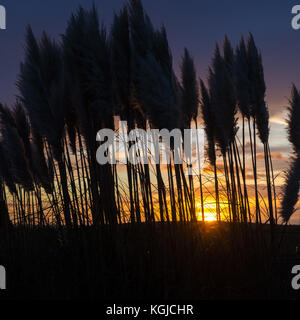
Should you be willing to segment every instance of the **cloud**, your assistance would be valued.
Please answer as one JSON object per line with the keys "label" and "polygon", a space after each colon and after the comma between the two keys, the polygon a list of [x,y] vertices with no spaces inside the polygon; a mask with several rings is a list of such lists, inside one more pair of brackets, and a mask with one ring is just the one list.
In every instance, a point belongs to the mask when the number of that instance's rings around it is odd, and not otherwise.
{"label": "cloud", "polygon": [[[287,161],[289,158],[285,156],[283,152],[272,152],[271,155],[273,159],[282,160]],[[257,154],[257,159],[264,159],[264,154],[265,153],[261,152]]]}
{"label": "cloud", "polygon": [[287,122],[285,118],[279,117],[275,115],[276,116],[271,117],[270,120],[271,123],[278,124],[282,125],[287,126]]}
{"label": "cloud", "polygon": [[271,153],[272,158],[274,158],[280,160],[288,160],[288,157],[284,156],[284,153],[282,152],[275,152]]}

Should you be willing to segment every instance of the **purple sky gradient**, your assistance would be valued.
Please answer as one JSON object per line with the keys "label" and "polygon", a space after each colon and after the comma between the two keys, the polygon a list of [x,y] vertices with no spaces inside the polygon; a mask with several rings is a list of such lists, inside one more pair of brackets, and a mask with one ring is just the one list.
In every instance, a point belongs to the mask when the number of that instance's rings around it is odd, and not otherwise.
{"label": "purple sky gradient", "polygon": [[[205,79],[215,43],[221,41],[226,33],[235,46],[242,34],[246,36],[249,31],[253,33],[257,43],[263,54],[267,87],[267,100],[272,115],[282,111],[287,104],[287,99],[292,82],[300,85],[299,73],[300,69],[298,56],[300,47],[300,31],[294,31],[291,27],[291,7],[297,3],[289,0],[273,1],[267,0],[251,1],[229,0],[222,2],[218,0],[190,0],[186,1],[178,0],[144,0],[144,6],[156,26],[163,23],[166,27],[171,48],[173,53],[175,70],[177,69],[184,46],[188,48],[195,59],[199,76]],[[23,56],[24,34],[26,25],[30,23],[34,31],[38,36],[44,29],[57,39],[64,31],[67,20],[72,12],[81,4],[88,7],[92,4],[92,0],[54,0],[50,1],[26,0],[0,0],[0,4],[5,6],[7,11],[7,31],[0,30],[0,101],[11,105],[17,92],[15,85],[19,64]],[[95,0],[102,21],[109,27],[113,12],[118,11],[122,4],[123,0]]]}

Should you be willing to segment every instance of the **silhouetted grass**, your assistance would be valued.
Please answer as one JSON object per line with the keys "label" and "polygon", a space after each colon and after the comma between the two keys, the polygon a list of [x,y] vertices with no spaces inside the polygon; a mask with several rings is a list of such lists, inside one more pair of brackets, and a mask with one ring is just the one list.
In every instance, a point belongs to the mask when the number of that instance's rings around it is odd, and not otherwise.
{"label": "silhouetted grass", "polygon": [[[280,261],[279,246],[282,231],[278,225],[273,168],[269,144],[269,113],[265,99],[265,87],[262,57],[250,33],[246,45],[243,39],[235,52],[226,36],[221,50],[216,46],[207,82],[200,81],[200,97],[195,65],[189,52],[185,48],[180,67],[181,79],[175,75],[172,57],[165,28],[154,28],[140,0],[129,0],[115,17],[110,32],[101,24],[95,6],[90,11],[81,7],[69,19],[61,42],[54,42],[45,32],[38,40],[29,25],[26,33],[24,61],[21,65],[17,84],[20,96],[12,109],[0,104],[0,256],[8,272],[7,297],[67,299],[79,298],[120,299],[150,299],[154,297],[168,299],[216,299],[289,297],[287,277],[290,273]],[[128,163],[122,168],[114,163],[99,165],[96,161],[97,150],[102,142],[96,141],[97,131],[104,128],[120,133],[120,129],[115,124],[116,118],[128,122],[123,130],[144,129],[189,129],[192,123],[197,127],[202,125],[198,117],[200,104],[204,127],[207,135],[207,153],[213,178],[202,175],[186,177],[183,164],[175,164],[176,147],[170,146],[170,162],[166,168],[159,163],[153,165]],[[295,179],[294,170],[287,180],[286,191],[293,190],[291,203],[290,192],[286,192],[282,217],[287,221],[294,212],[294,206],[298,198],[299,180]],[[265,177],[268,202],[264,201],[263,188],[258,182],[257,149],[260,143],[264,147]],[[255,206],[251,206],[247,182],[246,143],[250,144],[254,190]],[[204,222],[206,206],[214,202],[217,222],[209,224],[196,222],[199,212]],[[297,139],[297,102],[292,109],[290,136]],[[242,143],[238,143],[238,115],[242,116]],[[126,160],[131,155],[129,150],[137,141],[124,142]],[[135,155],[153,156],[147,149]],[[204,161],[198,152],[198,168]],[[248,123],[249,139],[245,137],[246,122]],[[195,181],[199,181],[199,195]],[[220,222],[228,218],[230,223]],[[198,204],[202,212],[196,210]],[[290,227],[284,230],[289,234]]]}

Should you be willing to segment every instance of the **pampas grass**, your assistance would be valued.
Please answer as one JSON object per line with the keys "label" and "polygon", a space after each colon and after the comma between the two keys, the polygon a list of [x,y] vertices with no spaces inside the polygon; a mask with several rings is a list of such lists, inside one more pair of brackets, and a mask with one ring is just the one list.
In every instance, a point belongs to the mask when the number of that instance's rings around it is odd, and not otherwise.
{"label": "pampas grass", "polygon": [[298,196],[300,185],[300,157],[294,157],[291,163],[288,171],[285,178],[285,183],[283,187],[283,197],[281,203],[281,209],[280,213],[281,217],[285,223],[288,223],[290,219],[295,212],[296,208],[295,207],[298,201]]}
{"label": "pampas grass", "polygon": [[[217,43],[206,81],[198,81],[195,63],[188,49],[184,50],[177,77],[165,27],[155,28],[139,0],[129,0],[119,13],[115,14],[109,31],[101,24],[95,6],[88,10],[81,7],[70,17],[61,42],[55,42],[45,32],[38,40],[29,26],[26,30],[25,54],[17,83],[20,95],[16,104],[11,109],[0,104],[0,228],[9,229],[10,223],[23,225],[21,239],[33,237],[43,250],[37,254],[49,267],[49,283],[54,284],[53,275],[61,274],[61,267],[72,266],[64,276],[71,280],[69,296],[93,281],[92,289],[101,296],[108,296],[113,292],[124,297],[129,291],[141,297],[145,290],[151,294],[158,292],[164,297],[178,297],[178,278],[184,290],[181,296],[201,291],[199,295],[207,297],[206,292],[220,283],[229,297],[232,283],[240,283],[253,268],[249,262],[256,261],[255,280],[258,273],[264,282],[265,275],[270,273],[270,251],[266,239],[274,231],[273,202],[276,198],[269,142],[269,113],[265,97],[265,86],[262,58],[251,34],[246,43],[242,38],[235,51],[226,35],[221,48]],[[203,160],[210,164],[197,176],[186,176],[183,164],[174,164],[178,151],[171,140],[170,161],[166,166],[160,164],[113,164],[97,165],[96,160],[97,143],[96,136],[98,129],[111,128],[119,137],[123,130],[128,132],[134,129],[186,129],[192,127],[193,121],[196,128],[203,126],[206,134],[206,156]],[[299,187],[299,123],[300,97],[297,89],[293,86],[289,122],[289,138],[294,148],[294,159],[285,183],[281,214],[284,222],[288,222],[295,210]],[[264,146],[268,200],[265,205],[268,215],[264,221],[260,211],[263,189],[258,182],[256,149],[259,142]],[[253,226],[252,208],[247,184],[246,143],[250,143],[255,192],[255,222],[273,224],[264,226]],[[133,141],[123,141],[125,160],[134,155],[146,158],[159,157],[157,150],[152,154],[150,148],[137,151],[136,146],[140,142],[138,137]],[[40,238],[43,233],[55,236],[48,252]],[[44,253],[66,264],[54,266],[42,257]],[[243,122],[243,141],[240,147],[238,119],[241,115]],[[210,209],[216,214],[217,223],[208,224]],[[127,127],[120,128],[114,125],[118,119],[127,121]],[[237,278],[242,266],[247,266],[241,278]],[[249,142],[244,134],[248,122]],[[72,263],[66,262],[66,255],[70,254]],[[84,280],[76,278],[84,273]],[[194,168],[188,163],[189,173]],[[225,274],[222,261],[227,265]],[[199,172],[200,156],[197,152]]]}
{"label": "pampas grass", "polygon": [[298,196],[300,185],[300,133],[299,128],[300,120],[300,95],[298,90],[293,83],[291,92],[290,105],[288,109],[289,113],[288,118],[288,138],[292,146],[294,153],[294,157],[287,173],[286,172],[285,184],[283,188],[283,198],[281,204],[281,209],[280,214],[282,218],[285,223],[289,222],[290,218],[294,214],[296,205],[298,200]]}
{"label": "pampas grass", "polygon": [[[179,66],[180,78],[175,75],[172,56],[165,27],[156,28],[145,11],[140,0],[130,0],[115,16],[109,33],[101,23],[94,5],[89,11],[81,7],[71,16],[61,42],[55,42],[44,32],[40,39],[36,38],[31,28],[27,27],[25,53],[17,84],[21,96],[12,110],[2,107],[2,142],[3,152],[8,154],[3,165],[10,167],[7,174],[3,174],[3,181],[13,195],[14,211],[33,225],[51,223],[70,228],[86,225],[112,225],[125,222],[138,223],[197,221],[197,191],[201,208],[201,217],[205,220],[206,194],[215,199],[217,219],[222,220],[222,213],[230,222],[252,222],[246,179],[245,148],[245,120],[248,121],[256,197],[256,222],[261,222],[256,157],[256,131],[264,146],[268,195],[269,218],[272,223],[272,201],[276,198],[268,140],[269,136],[269,115],[267,105],[264,99],[265,89],[262,58],[250,33],[246,47],[243,37],[235,51],[226,35],[221,50],[217,43],[208,75],[207,85],[201,80],[199,85],[194,61],[189,51],[185,49]],[[199,125],[198,109],[199,105],[207,139],[206,153],[213,170],[214,191],[208,190],[203,173],[198,172],[199,188],[195,186],[195,176],[186,177],[183,164],[173,164],[177,152],[171,142],[170,161],[165,171],[160,163],[153,166],[146,164],[126,164],[126,174],[122,176],[119,164],[96,165],[95,156],[98,144],[95,138],[98,129],[107,128],[117,131],[122,128],[115,127],[115,119],[127,120],[127,131],[137,128],[150,129],[189,129],[194,121],[197,129]],[[243,118],[242,160],[238,143],[238,110]],[[10,140],[16,140],[22,153],[19,157],[11,157],[9,151],[11,144]],[[128,148],[134,147],[138,141],[123,142],[128,157]],[[138,156],[148,157],[155,156],[145,149]],[[187,164],[189,174],[194,168]],[[202,164],[198,158],[199,171]]]}

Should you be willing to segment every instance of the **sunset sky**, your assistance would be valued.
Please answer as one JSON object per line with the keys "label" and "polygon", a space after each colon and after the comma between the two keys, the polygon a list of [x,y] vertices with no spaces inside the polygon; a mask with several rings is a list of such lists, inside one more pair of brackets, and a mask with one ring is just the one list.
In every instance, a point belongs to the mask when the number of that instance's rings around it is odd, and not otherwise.
{"label": "sunset sky", "polygon": [[[300,67],[299,62],[300,40],[300,31],[294,31],[291,26],[291,9],[298,1],[285,0],[275,1],[270,5],[271,1],[257,0],[250,1],[230,0],[225,1],[215,0],[206,1],[202,0],[167,0],[157,1],[143,0],[144,6],[156,27],[163,23],[167,30],[170,46],[173,53],[175,70],[177,70],[184,47],[187,47],[194,58],[199,77],[206,79],[208,66],[210,63],[214,47],[216,42],[221,42],[226,33],[235,46],[242,35],[247,36],[248,32],[252,33],[262,53],[267,87],[267,101],[271,116],[271,146],[274,157],[275,169],[279,171],[284,169],[287,164],[290,150],[289,144],[286,138],[285,120],[289,94],[292,81],[300,87]],[[90,0],[53,0],[48,2],[35,0],[0,0],[0,4],[5,6],[7,11],[7,30],[0,30],[0,68],[1,72],[0,83],[0,99],[2,103],[12,104],[17,93],[15,85],[20,61],[22,61],[25,29],[27,24],[31,24],[34,32],[39,36],[43,29],[58,39],[65,29],[67,21],[71,13],[75,11],[80,4],[88,7],[94,2]],[[102,22],[110,27],[113,12],[118,11],[124,0],[95,0]]]}

